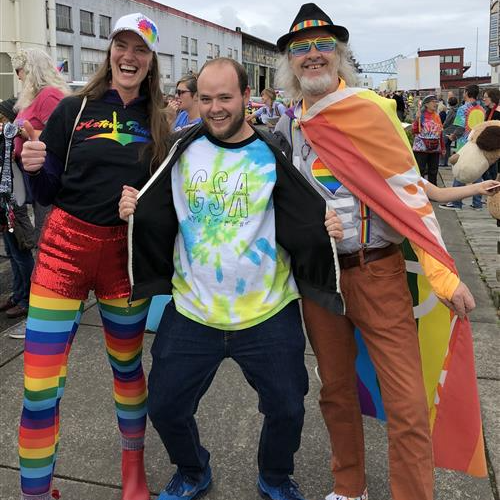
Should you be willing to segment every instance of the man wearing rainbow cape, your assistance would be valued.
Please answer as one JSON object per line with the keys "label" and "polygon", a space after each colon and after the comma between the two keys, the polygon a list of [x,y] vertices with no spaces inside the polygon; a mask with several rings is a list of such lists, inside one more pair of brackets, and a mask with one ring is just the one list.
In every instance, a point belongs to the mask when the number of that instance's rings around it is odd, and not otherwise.
{"label": "man wearing rainbow cape", "polygon": [[[303,297],[304,318],[309,337],[317,358],[322,385],[320,405],[330,436],[333,453],[332,470],[335,477],[335,489],[326,500],[367,500],[361,412],[387,418],[391,491],[394,500],[433,500],[433,465],[461,470],[476,475],[485,475],[485,461],[470,328],[466,314],[475,306],[473,297],[459,278],[453,260],[446,250],[433,209],[428,199],[409,144],[395,112],[394,102],[367,90],[348,87],[355,83],[346,28],[337,25],[314,3],[302,5],[289,31],[276,42],[281,54],[277,82],[299,102],[277,124],[276,131],[286,139],[296,166],[342,220],[344,235],[342,241],[332,244],[345,307],[344,314],[329,310],[317,302]],[[410,242],[414,260],[406,263],[411,279],[406,279],[405,260],[399,248],[405,238]],[[357,351],[370,354],[364,362],[356,361]]]}

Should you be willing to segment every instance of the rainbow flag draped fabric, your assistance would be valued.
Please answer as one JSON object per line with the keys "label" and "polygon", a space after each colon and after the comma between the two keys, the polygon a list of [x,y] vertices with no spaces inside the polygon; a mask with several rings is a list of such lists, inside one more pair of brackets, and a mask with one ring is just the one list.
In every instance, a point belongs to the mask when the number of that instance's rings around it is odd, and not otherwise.
{"label": "rainbow flag draped fabric", "polygon": [[[453,260],[446,250],[433,209],[426,195],[409,142],[395,112],[395,102],[364,89],[343,88],[325,97],[311,107],[299,120],[301,130],[321,161],[342,184],[397,231],[445,265],[453,272],[457,273]],[[440,303],[433,293],[409,244],[406,244],[405,254],[408,274],[408,283],[414,299],[414,311],[418,329],[424,379],[430,412],[430,422],[436,466],[461,471],[477,476],[486,476],[486,466],[470,324],[468,319],[461,320]],[[386,418],[374,369],[358,330],[357,335],[359,351],[357,363],[359,394],[363,413],[380,418]]]}

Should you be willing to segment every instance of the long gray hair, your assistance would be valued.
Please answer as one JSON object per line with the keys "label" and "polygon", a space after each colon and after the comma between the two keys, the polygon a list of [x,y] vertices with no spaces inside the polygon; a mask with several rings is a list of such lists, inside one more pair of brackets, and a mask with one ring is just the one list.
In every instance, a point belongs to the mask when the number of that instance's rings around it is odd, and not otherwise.
{"label": "long gray hair", "polygon": [[[279,55],[275,80],[278,87],[283,89],[285,93],[295,100],[301,99],[302,93],[300,83],[290,67],[289,60],[288,51]],[[350,47],[347,43],[337,41],[336,50],[338,66],[337,68],[338,74],[346,83],[346,85],[352,87],[357,85],[357,73],[353,63],[352,54]]]}
{"label": "long gray hair", "polygon": [[54,62],[47,53],[40,49],[36,48],[23,49],[12,57],[12,65],[14,70],[23,69],[25,74],[25,78],[23,82],[23,86],[14,109],[19,110],[25,109],[30,105],[41,90],[46,87],[54,87],[60,89],[64,95],[70,94],[70,89],[59,72],[57,70]]}

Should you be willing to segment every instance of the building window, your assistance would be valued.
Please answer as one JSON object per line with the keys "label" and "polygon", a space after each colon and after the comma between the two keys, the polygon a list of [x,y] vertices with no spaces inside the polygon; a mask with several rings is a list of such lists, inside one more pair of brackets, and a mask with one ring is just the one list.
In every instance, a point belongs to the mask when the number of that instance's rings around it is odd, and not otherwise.
{"label": "building window", "polygon": [[220,46],[216,44],[214,46],[214,58],[219,58],[220,56]]}
{"label": "building window", "polygon": [[445,56],[445,62],[447,63],[451,63],[453,60],[453,56],[449,55]]}
{"label": "building window", "polygon": [[99,18],[99,23],[100,37],[103,38],[107,39],[109,36],[111,32],[111,17],[100,15]]}
{"label": "building window", "polygon": [[459,74],[459,70],[456,68],[446,68],[442,70],[441,71],[441,75],[448,76],[458,76]]}
{"label": "building window", "polygon": [[440,56],[440,63],[444,63],[445,61],[445,60],[444,56]]}
{"label": "building window", "polygon": [[83,10],[80,10],[80,34],[94,36],[94,14],[91,12]]}
{"label": "building window", "polygon": [[189,53],[188,52],[188,37],[184,36],[181,36],[181,52],[185,54]]}
{"label": "building window", "polygon": [[160,77],[164,88],[168,93],[170,89],[170,85],[173,80],[173,56],[166,54],[158,54],[158,59],[160,71]]}
{"label": "building window", "polygon": [[98,70],[101,64],[106,58],[106,52],[92,49],[85,49],[81,48],[81,76],[82,80],[86,81],[93,77]]}
{"label": "building window", "polygon": [[233,53],[232,48],[228,48],[228,58],[232,58],[233,57]]}
{"label": "building window", "polygon": [[461,59],[460,56],[453,56],[453,61],[454,63],[458,63],[462,62],[459,60]]}
{"label": "building window", "polygon": [[56,29],[62,31],[72,31],[71,18],[71,7],[66,5],[56,4]]}
{"label": "building window", "polygon": [[234,58],[237,62],[238,60],[238,49],[234,49]]}
{"label": "building window", "polygon": [[193,56],[197,56],[198,54],[198,50],[197,39],[191,38],[191,55]]}
{"label": "building window", "polygon": [[184,76],[188,74],[189,72],[189,60],[186,58],[182,58],[181,61],[181,75]]}
{"label": "building window", "polygon": [[213,44],[211,43],[207,43],[207,60],[213,58]]}
{"label": "building window", "polygon": [[197,60],[191,60],[191,72],[193,73],[197,73],[198,71],[198,64]]}
{"label": "building window", "polygon": [[60,73],[66,77],[68,77],[67,80],[71,80],[71,72],[72,48],[68,46],[61,45],[57,45],[56,49],[57,67]]}

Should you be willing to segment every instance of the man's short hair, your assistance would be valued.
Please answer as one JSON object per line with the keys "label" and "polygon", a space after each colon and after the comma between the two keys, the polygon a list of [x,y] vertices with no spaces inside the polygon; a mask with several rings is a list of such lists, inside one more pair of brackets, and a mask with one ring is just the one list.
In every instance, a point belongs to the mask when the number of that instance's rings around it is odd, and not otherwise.
{"label": "man's short hair", "polygon": [[465,87],[465,91],[468,97],[475,99],[477,99],[479,96],[479,89],[478,85],[474,84],[470,84]]}
{"label": "man's short hair", "polygon": [[198,80],[206,67],[216,64],[228,64],[232,66],[237,74],[239,87],[242,95],[248,87],[248,76],[244,67],[244,66],[237,61],[230,58],[223,57],[210,60],[206,61],[198,74]]}
{"label": "man's short hair", "polygon": [[458,101],[458,100],[455,96],[451,96],[448,100],[448,104],[451,106],[453,106],[457,105]]}

